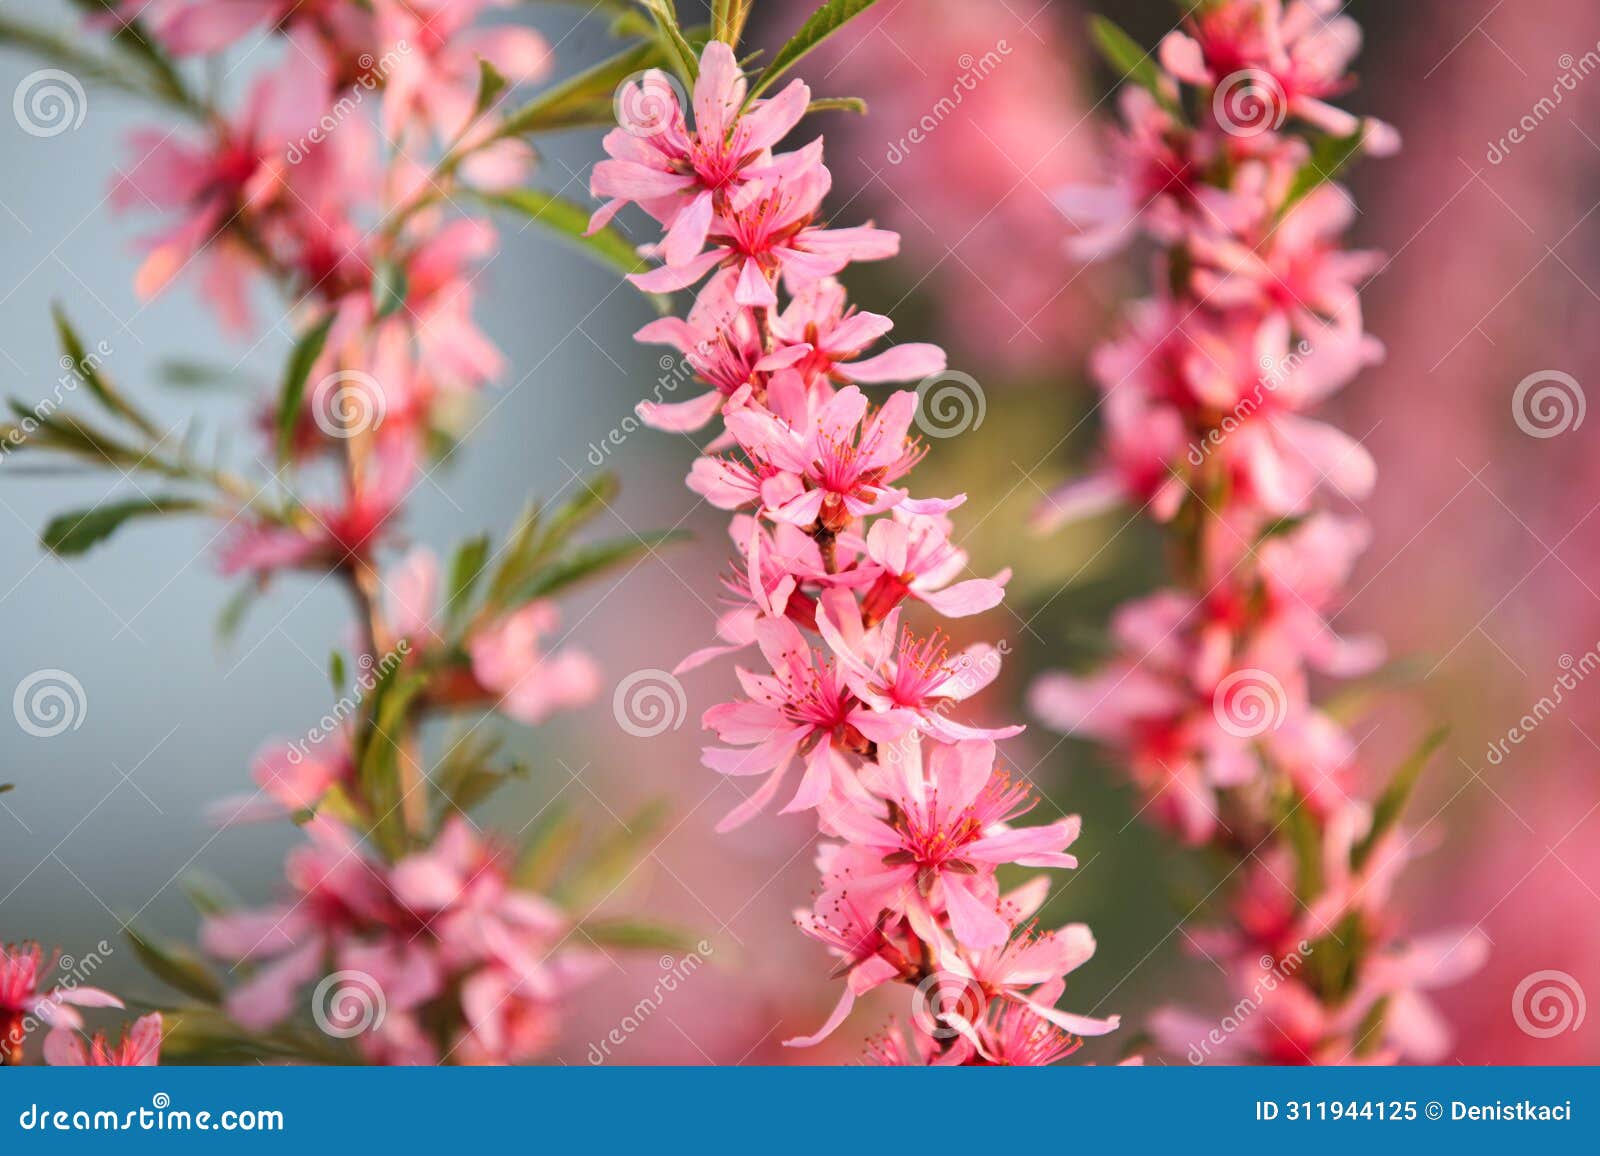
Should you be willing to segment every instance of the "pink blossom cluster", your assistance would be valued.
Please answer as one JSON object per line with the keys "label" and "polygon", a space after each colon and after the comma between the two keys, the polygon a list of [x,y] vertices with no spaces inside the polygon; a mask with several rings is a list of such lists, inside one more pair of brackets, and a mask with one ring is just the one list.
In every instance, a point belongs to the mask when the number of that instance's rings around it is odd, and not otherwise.
{"label": "pink blossom cluster", "polygon": [[[1238,926],[1199,945],[1267,1009],[1226,1040],[1225,1055],[1294,1063],[1439,1058],[1447,1039],[1417,992],[1475,968],[1483,946],[1472,934],[1406,943],[1388,910],[1390,880],[1412,846],[1364,796],[1355,739],[1311,698],[1311,675],[1345,677],[1372,672],[1384,655],[1376,639],[1341,637],[1329,624],[1369,530],[1346,506],[1371,492],[1376,468],[1360,442],[1314,415],[1317,407],[1384,352],[1363,325],[1359,287],[1384,265],[1381,255],[1347,249],[1341,240],[1356,211],[1334,170],[1356,153],[1384,155],[1399,147],[1395,130],[1326,103],[1347,89],[1361,31],[1335,0],[1223,0],[1200,7],[1160,44],[1157,66],[1121,93],[1122,129],[1111,136],[1106,182],[1063,190],[1058,203],[1079,230],[1069,247],[1081,259],[1098,259],[1143,236],[1162,250],[1155,295],[1132,306],[1121,329],[1091,354],[1104,428],[1101,470],[1054,493],[1038,512],[1045,528],[1116,502],[1134,502],[1170,531],[1179,583],[1121,607],[1112,623],[1115,657],[1091,675],[1047,674],[1032,688],[1032,708],[1051,727],[1116,747],[1145,798],[1145,811],[1189,845],[1218,844],[1238,852],[1243,879],[1233,913]],[[1198,1018],[1170,1015],[1162,1041],[1179,1055],[1204,1034]],[[1304,963],[1263,985],[1260,969],[1292,955]]]}
{"label": "pink blossom cluster", "polygon": [[148,236],[135,287],[153,297],[191,268],[223,322],[236,331],[250,328],[253,287],[265,280],[286,291],[304,318],[304,331],[326,328],[290,447],[300,465],[341,452],[351,438],[369,433],[372,444],[329,500],[308,503],[307,515],[288,524],[246,516],[233,527],[221,550],[224,571],[262,575],[288,567],[319,569],[372,550],[417,479],[429,440],[449,433],[466,399],[503,373],[504,357],[473,321],[475,272],[497,247],[495,229],[486,217],[446,214],[459,189],[496,190],[516,184],[531,170],[532,152],[520,139],[496,136],[502,122],[494,107],[478,109],[481,59],[511,84],[539,80],[551,70],[549,46],[530,28],[474,25],[491,0],[379,0],[372,4],[142,0],[122,6],[126,19],[143,18],[156,42],[177,56],[219,53],[253,31],[274,30],[280,62],[256,74],[238,110],[203,107],[194,133],[157,128],[136,132],[111,200],[118,208],[163,213],[162,228]]}
{"label": "pink blossom cluster", "polygon": [[1001,866],[1073,868],[1078,817],[1018,827],[1038,798],[998,763],[995,743],[1022,728],[981,726],[954,717],[959,705],[998,676],[1003,649],[983,643],[952,654],[941,632],[914,626],[915,614],[968,617],[999,605],[1009,573],[972,578],[948,516],[965,497],[917,497],[904,484],[926,449],[912,433],[919,395],[902,389],[873,404],[861,387],[942,373],[946,355],[933,345],[907,343],[868,353],[892,329],[889,318],[853,308],[836,276],[852,263],[892,256],[900,238],[873,226],[835,227],[822,214],[831,181],[819,139],[789,151],[775,151],[808,110],[810,90],[797,79],[770,96],[754,95],[730,45],[712,40],[701,55],[688,109],[664,72],[648,72],[618,107],[653,109],[649,122],[623,120],[603,141],[608,157],[593,172],[597,227],[630,203],[660,224],[662,239],[643,250],[661,264],[631,279],[655,292],[701,285],[688,315],[651,322],[637,338],[677,349],[707,388],[693,400],[639,406],[642,421],[682,433],[721,423],[688,475],[689,488],[732,516],[733,560],[716,644],[687,657],[678,671],[754,646],[755,662],[738,668],[740,696],[706,710],[703,723],[720,741],[703,754],[707,767],[754,790],[718,826],[726,832],[782,799],[781,813],[812,812],[824,840],[817,853],[822,889],[798,925],[835,955],[845,985],[836,1009],[817,1033],[788,1042],[811,1045],[838,1029],[859,997],[888,983],[913,985],[913,1045],[890,1049],[904,1062],[1043,1063],[1071,1053],[1081,1036],[1109,1033],[1118,1023],[1058,1010],[1065,975],[1093,955],[1094,938],[1081,923],[1040,932],[1033,918],[1049,892],[1046,876],[1004,895],[995,876]]}
{"label": "pink blossom cluster", "polygon": [[[459,799],[421,771],[418,729],[427,714],[494,711],[530,725],[595,698],[600,674],[587,654],[546,644],[561,622],[552,600],[525,592],[540,575],[521,563],[561,546],[529,513],[507,547],[493,590],[473,607],[447,602],[439,559],[421,547],[397,556],[399,516],[432,451],[449,438],[463,401],[502,374],[505,359],[473,321],[474,277],[497,243],[488,219],[447,214],[443,206],[520,183],[531,169],[532,150],[504,125],[495,96],[506,86],[546,75],[550,49],[531,29],[474,23],[496,0],[377,0],[369,4],[267,0],[131,0],[94,16],[90,26],[145,42],[167,81],[160,98],[194,116],[192,131],[137,131],[111,198],[120,207],[163,213],[164,225],[146,240],[135,288],[148,299],[193,267],[206,298],[229,328],[251,326],[250,300],[263,285],[288,296],[305,398],[296,411],[287,392],[264,415],[266,483],[160,456],[160,441],[140,459],[212,488],[219,500],[193,504],[222,519],[220,567],[259,586],[291,569],[331,576],[351,593],[359,613],[352,649],[362,673],[351,699],[303,741],[269,743],[254,764],[255,792],[215,807],[220,823],[293,818],[305,837],[284,864],[289,899],[270,909],[213,911],[204,923],[203,947],[232,966],[237,981],[220,1001],[239,1028],[267,1034],[311,1011],[322,981],[357,972],[383,1006],[367,1031],[341,1033],[372,1063],[523,1062],[549,1046],[561,997],[592,968],[593,957],[564,947],[573,919],[513,880],[505,849],[473,828]],[[97,988],[48,991],[40,948],[10,949],[0,967],[0,1025],[10,1030],[31,1016],[53,1027],[44,1052],[52,1063],[154,1063],[161,1043],[161,1016],[141,1018],[121,1045],[81,1040],[74,1006],[122,1006]],[[169,57],[218,56],[251,35],[265,38],[272,63],[255,75],[237,111],[191,91]],[[160,430],[97,380],[95,391],[154,438]],[[465,776],[492,780],[497,769],[475,765]],[[491,562],[485,538],[476,567]],[[309,496],[331,481],[331,498]]]}
{"label": "pink blossom cluster", "polygon": [[[463,817],[448,821],[430,846],[387,864],[364,848],[353,831],[321,814],[306,825],[307,842],[289,852],[284,872],[291,894],[271,907],[225,912],[205,919],[200,942],[209,953],[250,968],[249,979],[230,990],[224,1007],[236,1022],[256,1032],[273,1029],[299,1010],[303,992],[327,972],[330,959],[335,969],[313,992],[314,1010],[331,1034],[352,1036],[367,1062],[388,1064],[523,1063],[547,1049],[555,1033],[561,999],[605,962],[600,952],[567,946],[572,920],[552,904],[513,885],[507,852],[479,835]],[[434,1024],[454,1025],[442,1041]]]}
{"label": "pink blossom cluster", "polygon": [[26,1039],[36,1026],[46,1026],[44,1057],[53,1066],[152,1066],[157,1062],[162,1038],[162,1016],[155,1012],[137,1019],[120,1042],[110,1045],[103,1033],[97,1033],[85,1047],[80,1008],[123,1008],[123,1001],[104,989],[81,983],[70,974],[57,984],[50,981],[62,958],[59,952],[46,953],[38,943],[0,944],[0,1067],[22,1064]]}

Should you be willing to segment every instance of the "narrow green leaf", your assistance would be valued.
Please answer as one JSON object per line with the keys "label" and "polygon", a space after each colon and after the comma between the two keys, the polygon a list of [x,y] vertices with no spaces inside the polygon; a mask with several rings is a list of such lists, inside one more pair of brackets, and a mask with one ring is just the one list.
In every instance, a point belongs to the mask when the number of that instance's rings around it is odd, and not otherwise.
{"label": "narrow green leaf", "polygon": [[203,502],[180,497],[159,496],[138,498],[59,515],[50,521],[40,536],[45,548],[62,557],[79,555],[110,536],[126,522],[135,518],[164,516],[169,514],[191,512],[205,508]]}
{"label": "narrow green leaf", "polygon": [[537,817],[526,839],[513,876],[518,887],[541,893],[548,893],[565,865],[571,853],[581,840],[582,828],[574,817],[568,804],[558,799],[548,804]]}
{"label": "narrow green leaf", "polygon": [[54,305],[51,310],[63,354],[70,360],[72,372],[87,386],[91,393],[107,410],[129,422],[150,438],[159,440],[162,435],[158,427],[108,382],[98,370],[98,354],[91,356],[60,305]]}
{"label": "narrow green leaf", "polygon": [[330,654],[328,672],[331,687],[335,695],[341,694],[346,686],[346,664],[344,655],[340,650],[334,649]]}
{"label": "narrow green leaf", "polygon": [[601,947],[623,950],[662,951],[684,953],[696,951],[702,938],[686,930],[638,919],[615,918],[585,920],[577,926],[576,933]]}
{"label": "narrow green leaf", "polygon": [[544,90],[507,117],[497,133],[498,137],[512,137],[535,133],[586,127],[609,127],[615,123],[613,100],[617,87],[632,74],[664,64],[661,46],[652,40],[632,46],[600,63]]}
{"label": "narrow green leaf", "polygon": [[690,535],[684,531],[662,531],[600,542],[579,547],[538,572],[518,591],[512,603],[518,605],[546,596],[598,575],[667,544],[688,539]]}
{"label": "narrow green leaf", "polygon": [[827,0],[802,26],[798,32],[782,47],[750,88],[749,98],[754,99],[759,96],[797,62],[858,15],[873,5],[877,0]]}
{"label": "narrow green leaf", "polygon": [[230,367],[186,359],[167,359],[158,366],[157,373],[164,383],[177,388],[190,389],[233,387],[245,384],[243,377]]}
{"label": "narrow green leaf", "polygon": [[14,783],[0,783],[0,794],[4,794],[12,791],[16,788]]}
{"label": "narrow green leaf", "polygon": [[130,927],[125,931],[125,937],[139,960],[157,979],[188,996],[209,1004],[220,1002],[224,987],[219,978],[197,953],[180,944],[164,942],[145,935]]}
{"label": "narrow green leaf", "polygon": [[808,114],[826,111],[845,111],[863,115],[868,113],[868,104],[860,97],[836,97],[834,98],[823,98],[811,101],[806,110]]}
{"label": "narrow green leaf", "polygon": [[711,37],[736,49],[741,38],[753,4],[753,0],[713,0],[712,9]]}
{"label": "narrow green leaf", "polygon": [[490,552],[490,538],[485,534],[466,540],[456,551],[450,569],[445,605],[445,614],[450,621],[458,621],[467,609],[474,591],[483,573]]}
{"label": "narrow green leaf", "polygon": [[321,355],[335,315],[330,312],[302,335],[295,344],[288,361],[280,395],[280,403],[277,417],[278,451],[280,461],[288,461],[303,403],[308,377],[314,364]]}
{"label": "narrow green leaf", "polygon": [[226,644],[232,641],[237,634],[249,609],[259,597],[260,587],[253,582],[240,587],[228,600],[219,614],[216,627],[219,642]]}
{"label": "narrow green leaf", "polygon": [[625,275],[646,267],[647,262],[637,254],[634,244],[615,227],[607,226],[590,235],[586,234],[590,214],[589,210],[557,194],[532,188],[522,188],[505,192],[479,194],[486,202],[517,213],[575,246],[603,265]]}
{"label": "narrow green leaf", "polygon": [[1370,831],[1365,838],[1352,849],[1352,867],[1358,871],[1364,866],[1380,841],[1398,822],[1427,764],[1448,736],[1449,727],[1439,727],[1427,735],[1396,771],[1374,805]]}
{"label": "narrow green leaf", "polygon": [[1112,70],[1124,81],[1130,81],[1150,92],[1170,111],[1177,111],[1170,89],[1161,70],[1151,54],[1115,23],[1104,17],[1096,15],[1090,18],[1090,31],[1097,48]]}
{"label": "narrow green leaf", "polygon": [[508,80],[487,59],[479,58],[479,82],[473,115],[474,119],[488,111],[509,86]]}
{"label": "narrow green leaf", "polygon": [[614,892],[652,850],[651,842],[665,824],[670,814],[669,804],[664,800],[654,800],[628,818],[625,826],[618,827],[607,836],[588,844],[592,849],[572,874],[554,889],[555,897],[568,906],[581,906]]}
{"label": "narrow green leaf", "polygon": [[1279,211],[1279,218],[1283,217],[1300,201],[1323,184],[1335,180],[1361,151],[1365,135],[1364,126],[1348,136],[1340,137],[1323,135],[1314,142],[1309,159],[1297,172]]}
{"label": "narrow green leaf", "polygon": [[688,87],[692,88],[698,74],[698,53],[685,36],[678,19],[674,0],[638,0],[655,22],[667,59]]}

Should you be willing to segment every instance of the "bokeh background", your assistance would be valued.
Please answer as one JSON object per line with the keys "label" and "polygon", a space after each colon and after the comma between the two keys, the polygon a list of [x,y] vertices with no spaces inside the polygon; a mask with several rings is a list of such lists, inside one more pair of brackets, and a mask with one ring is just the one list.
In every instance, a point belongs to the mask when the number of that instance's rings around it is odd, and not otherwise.
{"label": "bokeh background", "polygon": [[[1377,531],[1338,626],[1382,631],[1401,662],[1351,702],[1364,760],[1383,773],[1437,720],[1452,728],[1411,813],[1428,848],[1396,898],[1413,927],[1482,927],[1494,945],[1487,969],[1441,997],[1461,1062],[1600,1062],[1600,1012],[1553,1038],[1527,1035],[1512,1017],[1513,990],[1530,973],[1558,969],[1600,996],[1600,682],[1584,683],[1501,760],[1486,753],[1600,640],[1600,417],[1551,438],[1529,437],[1513,419],[1512,392],[1530,373],[1562,371],[1589,385],[1600,337],[1600,10],[1585,0],[1357,0],[1347,6],[1368,34],[1352,105],[1398,125],[1406,151],[1355,172],[1356,242],[1393,256],[1367,290],[1367,321],[1390,355],[1336,401],[1333,417],[1373,449],[1382,481],[1367,511]],[[970,494],[958,524],[979,573],[1015,567],[1008,606],[971,625],[974,637],[1005,638],[1015,656],[988,709],[1016,715],[1030,672],[1092,657],[1110,607],[1161,582],[1159,545],[1143,527],[1110,518],[1036,541],[1024,525],[1041,493],[1085,466],[1096,432],[1081,361],[1145,271],[1134,261],[1086,271],[1066,259],[1051,189],[1094,172],[1111,79],[1087,50],[1084,5],[1022,0],[884,0],[806,75],[818,94],[865,96],[872,115],[825,114],[837,217],[891,224],[905,233],[903,257],[857,280],[855,297],[895,317],[897,339],[937,339],[983,388],[983,423],[933,447],[923,488]],[[672,921],[707,937],[713,955],[607,1062],[759,1063],[846,1058],[905,1001],[898,991],[860,1009],[822,1055],[787,1053],[777,1041],[820,1023],[836,996],[824,955],[788,922],[814,882],[805,817],[776,819],[721,837],[710,828],[737,798],[698,763],[697,715],[732,685],[725,667],[687,675],[683,725],[653,739],[625,734],[613,717],[610,689],[638,669],[667,668],[711,636],[724,521],[680,486],[693,446],[642,430],[607,443],[660,373],[653,353],[628,338],[650,315],[631,291],[558,244],[510,223],[481,285],[480,320],[514,367],[456,460],[416,494],[409,533],[443,551],[474,531],[505,528],[529,494],[555,495],[602,463],[623,479],[610,533],[684,525],[696,539],[566,602],[567,641],[594,652],[608,675],[602,701],[531,733],[505,728],[534,770],[485,817],[514,832],[551,805],[572,805],[600,840],[649,800],[664,799],[671,816],[607,909]],[[326,656],[348,627],[340,595],[309,580],[281,584],[222,648],[214,624],[231,591],[217,575],[209,532],[185,522],[139,527],[71,563],[43,556],[34,536],[51,514],[102,498],[106,478],[38,476],[0,459],[0,692],[44,667],[70,671],[86,689],[82,725],[52,739],[5,735],[0,794],[0,941],[40,937],[79,957],[129,922],[172,936],[193,932],[184,879],[202,872],[251,902],[269,898],[290,833],[278,826],[215,832],[201,811],[245,784],[250,756],[266,738],[297,736],[328,708]],[[0,373],[17,397],[46,397],[60,372],[47,312],[59,300],[89,339],[109,346],[106,369],[164,416],[237,433],[276,378],[291,340],[282,328],[245,344],[223,337],[190,286],[143,305],[131,291],[136,223],[112,215],[106,197],[124,134],[150,114],[94,89],[81,127],[44,140],[0,117]],[[1220,996],[1212,966],[1188,953],[1187,896],[1209,870],[1135,822],[1133,797],[1093,749],[1033,729],[1012,744],[1011,758],[1057,810],[1083,813],[1082,864],[1045,916],[1091,923],[1100,951],[1068,984],[1074,1011],[1123,1014],[1127,1029],[1082,1053],[1107,1063],[1138,1047],[1138,1024],[1155,1005]],[[554,1059],[575,1064],[655,985],[665,960],[625,960],[575,1003]],[[606,30],[576,7],[520,4],[503,15],[541,27],[570,71],[605,54]],[[581,196],[598,142],[575,132],[543,155],[540,183]],[[1093,6],[1151,45],[1177,21],[1166,0],[1106,0]],[[200,393],[157,384],[172,357],[233,366],[234,387]],[[754,39],[771,43],[803,20],[807,4],[762,0]],[[154,989],[124,949],[95,978],[130,993]],[[38,65],[9,51],[0,57],[0,95]],[[906,134],[955,90],[962,99],[916,144]],[[40,19],[42,4],[4,0],[0,12]],[[1492,147],[1528,116],[1537,126],[1509,149]]]}

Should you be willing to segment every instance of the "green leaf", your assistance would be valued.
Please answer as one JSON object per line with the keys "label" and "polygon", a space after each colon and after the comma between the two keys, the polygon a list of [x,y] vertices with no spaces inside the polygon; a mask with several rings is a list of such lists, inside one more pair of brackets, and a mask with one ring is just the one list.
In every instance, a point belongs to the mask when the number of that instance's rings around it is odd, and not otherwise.
{"label": "green leaf", "polygon": [[1294,857],[1296,869],[1296,896],[1303,905],[1308,905],[1320,895],[1324,886],[1321,836],[1315,818],[1301,799],[1291,798],[1283,822]]}
{"label": "green leaf", "polygon": [[0,783],[0,794],[4,794],[12,791],[16,788],[14,783]]}
{"label": "green leaf", "polygon": [[712,9],[711,38],[715,40],[721,41],[736,49],[751,11],[754,0],[713,0]]}
{"label": "green leaf", "polygon": [[540,565],[553,558],[575,531],[595,517],[614,500],[620,488],[615,475],[604,473],[583,481],[580,492],[546,518],[542,506],[531,502],[519,519],[503,552],[501,562],[491,582],[486,601],[493,608],[504,608]]}
{"label": "green leaf", "polygon": [[630,47],[600,63],[544,90],[507,117],[495,135],[502,137],[512,137],[535,133],[587,127],[609,127],[615,123],[614,94],[620,84],[635,73],[664,64],[661,46],[653,41],[646,41]]}
{"label": "green leaf", "polygon": [[218,640],[225,644],[232,641],[241,626],[248,611],[260,594],[260,587],[253,582],[243,586],[230,597],[219,614],[216,627]]}
{"label": "green leaf", "polygon": [[540,893],[548,893],[567,862],[571,853],[581,840],[582,828],[573,815],[569,805],[557,799],[549,803],[536,818],[531,831],[526,839],[513,876],[518,887]]}
{"label": "green leaf", "polygon": [[181,497],[158,496],[132,499],[59,515],[50,521],[41,535],[41,540],[46,549],[62,557],[79,555],[110,536],[126,522],[135,518],[164,516],[169,514],[191,512],[205,508],[204,503]]}
{"label": "green leaf", "polygon": [[676,11],[674,0],[638,0],[654,21],[668,62],[688,87],[692,88],[698,74],[698,54],[683,33]]}
{"label": "green leaf", "polygon": [[125,932],[125,937],[139,960],[157,979],[184,994],[210,1004],[219,1002],[223,993],[223,986],[219,978],[197,953],[182,945],[164,942],[147,936],[130,927]]}
{"label": "green leaf", "polygon": [[1178,111],[1164,75],[1151,54],[1115,23],[1096,14],[1090,18],[1090,31],[1097,48],[1110,67],[1124,81],[1130,81],[1150,92],[1170,111]]}
{"label": "green leaf", "polygon": [[858,15],[873,5],[877,0],[829,0],[818,8],[791,39],[781,47],[773,59],[750,88],[749,99],[755,99],[797,62]]}
{"label": "green leaf", "polygon": [[581,546],[536,573],[515,595],[512,605],[521,605],[538,598],[547,596],[581,581],[586,580],[666,544],[689,539],[690,535],[684,531],[660,531]]}
{"label": "green leaf", "polygon": [[1338,137],[1323,134],[1314,141],[1309,159],[1297,172],[1278,213],[1280,220],[1300,201],[1323,184],[1335,180],[1361,151],[1365,135],[1365,126],[1348,136]]}
{"label": "green leaf", "polygon": [[308,378],[312,367],[321,354],[335,316],[331,311],[302,335],[295,344],[288,361],[280,394],[280,403],[277,417],[278,453],[280,461],[287,461],[291,452],[304,398]]}
{"label": "green leaf", "polygon": [[845,111],[864,115],[868,114],[868,104],[860,97],[837,97],[835,98],[823,98],[811,101],[806,110],[807,114],[828,111]]}
{"label": "green leaf", "polygon": [[577,934],[585,936],[597,946],[622,950],[667,951],[684,953],[697,951],[701,938],[688,931],[644,920],[618,918],[586,920],[576,927]]}
{"label": "green leaf", "polygon": [[444,608],[448,621],[457,621],[466,612],[473,592],[482,575],[488,559],[490,548],[490,537],[486,534],[466,540],[457,550],[451,564]]}
{"label": "green leaf", "polygon": [[1374,805],[1371,826],[1368,835],[1353,848],[1351,853],[1352,867],[1359,871],[1366,863],[1381,840],[1398,822],[1427,764],[1448,736],[1449,727],[1439,727],[1427,735],[1396,771]]}
{"label": "green leaf", "polygon": [[586,208],[556,194],[532,188],[522,188],[504,192],[479,194],[487,203],[515,212],[569,242],[603,265],[625,275],[646,267],[647,262],[637,254],[634,244],[615,227],[608,226],[586,236],[590,213]]}
{"label": "green leaf", "polygon": [[62,309],[57,305],[52,307],[53,319],[63,353],[71,362],[71,370],[88,388],[93,396],[109,411],[127,421],[152,439],[160,441],[162,434],[158,427],[119,392],[100,373],[98,367],[98,354],[91,356]]}
{"label": "green leaf", "polygon": [[654,800],[629,817],[626,824],[600,840],[591,842],[591,851],[568,879],[563,880],[553,891],[559,901],[568,906],[580,906],[603,899],[619,888],[638,864],[654,849],[648,845],[665,824],[670,814],[669,804],[664,800]]}
{"label": "green leaf", "polygon": [[474,120],[488,111],[509,86],[509,82],[494,66],[491,62],[479,57],[479,82],[473,116]]}
{"label": "green leaf", "polygon": [[330,654],[328,672],[331,687],[335,695],[341,694],[346,684],[346,663],[343,653],[337,649],[333,649]]}
{"label": "green leaf", "polygon": [[196,389],[240,386],[244,384],[243,378],[232,367],[187,359],[166,359],[158,366],[157,373],[165,384],[181,389]]}

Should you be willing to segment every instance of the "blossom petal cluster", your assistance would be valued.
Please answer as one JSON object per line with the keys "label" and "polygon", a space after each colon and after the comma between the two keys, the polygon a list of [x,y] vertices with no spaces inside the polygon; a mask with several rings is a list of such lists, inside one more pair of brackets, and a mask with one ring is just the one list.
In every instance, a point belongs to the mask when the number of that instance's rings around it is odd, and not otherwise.
{"label": "blossom petal cluster", "polygon": [[[705,48],[688,102],[664,73],[647,73],[623,108],[650,108],[610,132],[591,182],[598,226],[631,203],[659,224],[662,238],[642,250],[660,262],[632,280],[651,292],[699,287],[687,315],[653,321],[636,336],[677,350],[706,390],[684,403],[640,405],[641,420],[672,432],[715,431],[686,478],[691,490],[731,516],[732,559],[715,643],[685,659],[680,671],[738,652],[739,696],[706,709],[702,724],[717,737],[702,760],[746,795],[718,826],[725,832],[770,811],[812,814],[823,839],[816,854],[822,882],[813,908],[798,914],[800,929],[835,955],[844,985],[837,1008],[820,1030],[788,1043],[812,1045],[837,1030],[858,998],[888,983],[909,984],[925,1062],[1050,1063],[1118,1023],[1059,1010],[1065,975],[1093,955],[1094,939],[1081,925],[1040,933],[1032,918],[1049,891],[1042,875],[1022,899],[1001,893],[996,871],[1006,866],[1071,869],[1079,819],[1022,822],[1041,800],[1027,781],[1008,772],[995,744],[1022,729],[967,717],[966,701],[998,676],[1005,647],[983,643],[955,649],[936,620],[972,616],[1000,604],[1009,574],[973,576],[950,519],[965,495],[920,495],[908,478],[927,450],[915,433],[919,395],[912,389],[869,394],[871,385],[914,381],[945,370],[944,351],[927,344],[878,345],[893,329],[889,318],[854,308],[838,278],[850,264],[892,256],[900,238],[873,225],[838,227],[823,215],[831,180],[819,139],[785,152],[781,146],[810,100],[801,80],[754,100],[731,46],[714,40]],[[964,1000],[928,997],[934,988],[965,993]]]}

